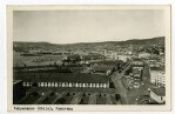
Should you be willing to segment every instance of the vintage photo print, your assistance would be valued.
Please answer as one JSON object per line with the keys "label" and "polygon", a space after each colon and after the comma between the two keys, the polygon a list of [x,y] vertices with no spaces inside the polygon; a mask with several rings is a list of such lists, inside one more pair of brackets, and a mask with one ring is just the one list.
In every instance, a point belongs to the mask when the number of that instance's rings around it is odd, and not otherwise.
{"label": "vintage photo print", "polygon": [[171,96],[170,79],[171,61],[170,57],[171,51],[170,47],[171,43],[170,16],[171,7],[168,5],[123,5],[109,5],[99,6],[82,5],[76,6],[7,6],[7,29],[8,73],[8,83],[7,87],[8,91],[8,111],[97,111],[168,111],[171,107]]}

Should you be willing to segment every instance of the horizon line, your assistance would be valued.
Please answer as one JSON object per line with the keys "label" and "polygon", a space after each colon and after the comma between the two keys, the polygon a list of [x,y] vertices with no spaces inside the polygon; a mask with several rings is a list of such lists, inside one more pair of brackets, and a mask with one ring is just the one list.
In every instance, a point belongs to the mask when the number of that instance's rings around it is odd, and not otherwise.
{"label": "horizon line", "polygon": [[17,41],[13,40],[13,42],[17,42],[26,43],[46,43],[60,45],[67,45],[76,44],[80,44],[93,43],[98,43],[111,42],[121,42],[133,40],[144,40],[158,38],[163,38],[161,37],[165,38],[165,36],[155,36],[157,37],[145,38],[142,39],[136,38],[125,40],[117,40],[119,41],[115,40],[103,41],[98,41],[90,42],[92,41],[88,42],[80,42],[66,43],[54,43],[46,41]]}

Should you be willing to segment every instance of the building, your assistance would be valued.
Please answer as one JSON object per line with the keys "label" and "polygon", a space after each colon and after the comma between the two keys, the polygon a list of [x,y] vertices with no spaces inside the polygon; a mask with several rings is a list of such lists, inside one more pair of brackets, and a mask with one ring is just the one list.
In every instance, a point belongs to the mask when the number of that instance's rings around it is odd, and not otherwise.
{"label": "building", "polygon": [[146,61],[149,66],[149,67],[153,68],[154,67],[164,67],[165,63],[164,64],[164,59],[163,61],[161,57],[161,59],[159,58],[152,58],[154,59],[149,59]]}
{"label": "building", "polygon": [[26,90],[27,89],[23,88],[23,84],[22,86],[23,82],[22,80],[16,80],[14,81],[13,82],[13,103],[17,103],[15,102],[20,101],[18,100],[26,95]]}
{"label": "building", "polygon": [[156,102],[160,104],[164,104],[166,99],[165,98],[165,88],[163,87],[159,87],[161,88],[150,88],[152,89],[148,88],[150,98]]}
{"label": "building", "polygon": [[125,62],[127,62],[128,60],[132,60],[130,59],[134,56],[133,55],[127,54],[118,54],[116,57],[117,60],[121,60]]}
{"label": "building", "polygon": [[108,75],[112,74],[113,70],[114,72],[115,67],[105,66],[94,66],[91,68],[93,73],[102,73]]}
{"label": "building", "polygon": [[156,85],[157,86],[165,86],[165,74],[164,70],[160,68],[154,67],[155,68],[151,68],[150,72],[151,76],[150,80],[152,84]]}
{"label": "building", "polygon": [[82,55],[81,58],[82,61],[97,60],[101,60],[105,59],[105,56],[101,54],[95,53],[90,53],[87,55]]}
{"label": "building", "polygon": [[63,58],[65,59],[62,60],[63,64],[64,65],[79,65],[81,60],[81,59],[79,54],[72,54],[70,55],[69,55]]}
{"label": "building", "polygon": [[151,55],[152,54],[145,52],[141,52],[143,53],[139,53],[138,56],[140,58],[146,58],[146,59],[150,57]]}
{"label": "building", "polygon": [[143,67],[144,66],[144,62],[139,59],[135,59],[137,60],[133,60],[131,63],[131,66],[138,66],[136,67],[140,66]]}
{"label": "building", "polygon": [[134,78],[137,79],[142,80],[143,71],[143,67],[137,66],[139,67],[134,66],[136,67],[132,67],[132,73]]}
{"label": "building", "polygon": [[92,68],[94,72],[99,72],[103,73],[112,72],[118,70],[116,71],[121,71],[123,63],[122,61],[118,60],[107,60],[103,61],[100,61],[92,63],[91,64],[91,68]]}
{"label": "building", "polygon": [[60,88],[65,87],[72,88],[70,87],[79,88],[109,88],[109,77],[107,77],[104,75],[93,74],[69,73],[31,73],[27,72],[29,73],[18,73],[14,74],[14,80],[22,80],[23,82],[23,87],[49,87]]}

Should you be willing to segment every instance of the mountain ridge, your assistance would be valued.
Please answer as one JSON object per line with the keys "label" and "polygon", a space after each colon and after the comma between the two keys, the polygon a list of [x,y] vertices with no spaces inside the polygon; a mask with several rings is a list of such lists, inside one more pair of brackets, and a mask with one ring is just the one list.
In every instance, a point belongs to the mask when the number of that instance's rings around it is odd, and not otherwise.
{"label": "mountain ridge", "polygon": [[126,51],[133,50],[129,48],[133,48],[135,50],[140,47],[143,48],[161,47],[165,48],[164,47],[165,41],[165,37],[153,37],[155,38],[145,39],[133,39],[125,41],[112,41],[94,42],[85,42],[81,43],[65,44],[54,44],[47,42],[18,42],[14,41],[13,44],[13,49],[20,52],[27,52],[32,49],[40,49],[44,51],[50,51],[67,50],[67,51],[69,50],[73,51],[80,50],[92,51],[99,50],[105,50],[103,49],[110,50],[114,50],[119,51],[123,50]]}
{"label": "mountain ridge", "polygon": [[107,41],[93,42],[84,42],[70,43],[59,44],[58,42],[58,44],[54,43],[40,41],[34,42],[29,41],[31,42],[19,41],[13,41],[13,43],[17,44],[18,43],[22,43],[35,44],[35,43],[40,44],[45,44],[49,45],[47,44],[54,45],[70,45],[85,44],[93,44],[108,43],[122,43],[131,42],[129,43],[133,42],[131,43],[142,41],[157,40],[164,40],[165,37],[163,36],[159,37],[155,37],[147,39],[133,39],[122,41]]}

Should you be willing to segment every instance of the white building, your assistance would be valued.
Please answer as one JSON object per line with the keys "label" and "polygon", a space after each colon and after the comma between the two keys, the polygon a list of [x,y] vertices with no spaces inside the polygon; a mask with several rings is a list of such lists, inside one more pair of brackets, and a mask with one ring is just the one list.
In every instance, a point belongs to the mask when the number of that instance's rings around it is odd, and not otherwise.
{"label": "white building", "polygon": [[139,53],[138,56],[140,58],[148,58],[152,55],[150,53],[142,52],[143,53]]}
{"label": "white building", "polygon": [[118,54],[116,58],[119,60],[123,60],[122,61],[126,62],[127,60],[132,58],[132,55],[126,54]]}
{"label": "white building", "polygon": [[165,72],[162,70],[150,70],[150,75],[151,75],[150,79],[151,83],[152,83],[157,86],[165,86]]}

